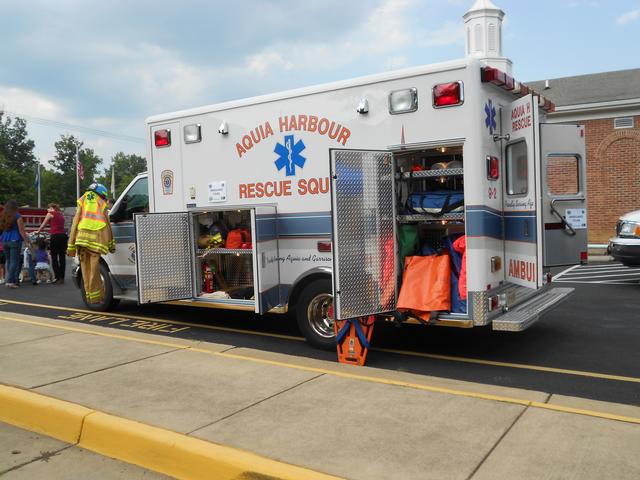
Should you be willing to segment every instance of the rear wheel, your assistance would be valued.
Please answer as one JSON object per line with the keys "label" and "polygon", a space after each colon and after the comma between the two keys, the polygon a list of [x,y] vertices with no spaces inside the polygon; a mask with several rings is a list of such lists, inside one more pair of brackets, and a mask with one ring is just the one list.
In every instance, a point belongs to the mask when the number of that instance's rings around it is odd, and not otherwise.
{"label": "rear wheel", "polygon": [[90,310],[99,311],[107,311],[112,309],[119,304],[119,299],[115,299],[113,296],[113,288],[109,274],[108,268],[102,263],[100,263],[100,273],[103,285],[103,298],[101,303],[88,303],[86,297],[84,283],[81,278],[80,286],[82,297],[85,304]]}
{"label": "rear wheel", "polygon": [[299,328],[309,343],[319,348],[327,350],[332,350],[336,348],[335,341],[334,322],[330,315],[333,303],[331,280],[327,278],[323,278],[312,281],[302,291],[299,297],[296,307],[296,318]]}

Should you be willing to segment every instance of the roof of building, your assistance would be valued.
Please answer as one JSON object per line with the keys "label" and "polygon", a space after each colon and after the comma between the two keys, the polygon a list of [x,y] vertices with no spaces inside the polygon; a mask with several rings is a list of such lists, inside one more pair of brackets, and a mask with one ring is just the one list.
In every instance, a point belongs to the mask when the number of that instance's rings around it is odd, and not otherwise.
{"label": "roof of building", "polygon": [[472,11],[488,9],[500,10],[500,8],[495,5],[490,1],[492,0],[476,0],[476,1],[473,6],[468,11]]}
{"label": "roof of building", "polygon": [[545,89],[546,80],[542,80],[523,83],[551,100],[558,106],[568,106],[640,98],[640,69],[634,69],[599,73],[552,79],[548,79],[550,88]]}

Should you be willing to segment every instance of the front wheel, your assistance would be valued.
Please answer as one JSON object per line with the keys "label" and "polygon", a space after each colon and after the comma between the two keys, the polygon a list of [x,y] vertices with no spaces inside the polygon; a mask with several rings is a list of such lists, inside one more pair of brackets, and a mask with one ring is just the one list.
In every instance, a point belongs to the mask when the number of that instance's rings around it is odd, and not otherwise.
{"label": "front wheel", "polygon": [[302,291],[299,297],[296,307],[296,320],[301,331],[309,343],[316,347],[327,350],[334,350],[336,347],[335,341],[334,322],[330,314],[333,303],[331,280],[327,278],[323,278],[312,281]]}
{"label": "front wheel", "polygon": [[103,300],[99,303],[88,303],[85,292],[84,283],[81,278],[80,284],[80,288],[83,300],[85,304],[90,310],[99,311],[107,311],[113,309],[119,302],[119,300],[113,297],[113,288],[109,274],[108,268],[101,262],[99,266],[100,270],[100,273],[103,285]]}

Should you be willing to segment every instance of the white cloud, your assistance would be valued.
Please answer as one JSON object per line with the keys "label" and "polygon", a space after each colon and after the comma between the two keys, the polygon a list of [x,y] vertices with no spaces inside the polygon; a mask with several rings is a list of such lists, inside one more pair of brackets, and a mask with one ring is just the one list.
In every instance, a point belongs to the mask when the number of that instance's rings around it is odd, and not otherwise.
{"label": "white cloud", "polygon": [[446,46],[454,44],[464,44],[464,29],[460,23],[450,22],[446,22],[441,28],[433,30],[426,30],[420,39],[419,44],[426,47],[442,46]]}
{"label": "white cloud", "polygon": [[285,60],[281,54],[274,51],[264,52],[251,55],[247,58],[246,66],[249,72],[255,73],[261,76],[265,75],[271,67],[280,67],[289,70],[293,68],[293,64],[289,61]]}
{"label": "white cloud", "polygon": [[65,111],[62,105],[55,101],[41,94],[26,89],[0,85],[0,109],[20,114],[59,120],[65,117]]}
{"label": "white cloud", "polygon": [[625,13],[617,18],[616,20],[618,24],[623,25],[636,20],[640,19],[640,9],[636,9]]}
{"label": "white cloud", "polygon": [[389,57],[384,64],[385,68],[389,70],[393,70],[402,68],[407,65],[407,58],[401,55],[397,56]]}

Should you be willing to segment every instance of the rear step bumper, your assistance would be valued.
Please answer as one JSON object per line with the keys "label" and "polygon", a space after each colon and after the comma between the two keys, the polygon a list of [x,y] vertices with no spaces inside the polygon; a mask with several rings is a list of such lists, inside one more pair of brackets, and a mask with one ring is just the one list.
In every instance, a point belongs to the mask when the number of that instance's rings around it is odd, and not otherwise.
{"label": "rear step bumper", "polygon": [[554,287],[524,303],[516,307],[492,321],[492,330],[507,331],[523,331],[538,320],[542,314],[547,312],[558,305],[573,292],[574,288],[556,288]]}

